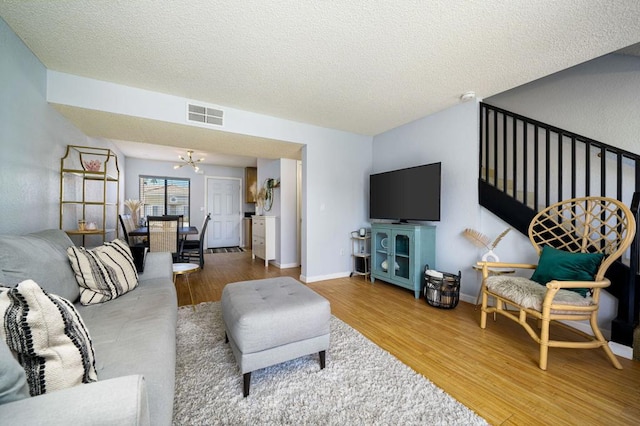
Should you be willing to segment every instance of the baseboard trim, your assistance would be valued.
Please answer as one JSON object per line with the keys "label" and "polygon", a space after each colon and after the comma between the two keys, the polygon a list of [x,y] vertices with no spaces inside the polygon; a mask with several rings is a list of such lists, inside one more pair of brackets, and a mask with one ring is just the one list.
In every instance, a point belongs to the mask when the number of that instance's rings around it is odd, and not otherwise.
{"label": "baseboard trim", "polygon": [[475,305],[476,301],[476,296],[473,296],[462,293],[460,293],[460,300],[471,304]]}
{"label": "baseboard trim", "polygon": [[631,360],[633,359],[633,348],[620,344],[616,342],[610,341],[609,346],[613,353],[618,356]]}
{"label": "baseboard trim", "polygon": [[301,266],[297,263],[287,263],[283,264],[280,264],[277,266],[281,269],[285,269],[294,268]]}
{"label": "baseboard trim", "polygon": [[306,276],[301,274],[299,280],[305,283],[309,283],[328,280],[349,277],[352,272],[340,272],[338,273],[330,274],[326,275],[312,276]]}

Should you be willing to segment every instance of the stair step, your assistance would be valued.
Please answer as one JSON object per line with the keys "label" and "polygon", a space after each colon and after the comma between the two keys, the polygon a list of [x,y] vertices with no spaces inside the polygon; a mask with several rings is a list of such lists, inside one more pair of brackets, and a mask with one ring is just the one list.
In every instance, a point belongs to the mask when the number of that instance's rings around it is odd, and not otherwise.
{"label": "stair step", "polygon": [[[498,178],[496,186],[493,179],[495,175],[495,169],[489,169],[489,179],[488,183],[493,186],[504,191],[504,178]],[[531,208],[537,211],[547,206],[540,205],[536,208],[534,204],[535,194],[531,191],[527,191],[527,207]],[[513,180],[507,179],[506,191],[508,195],[513,197]],[[523,202],[525,192],[520,190],[519,189],[516,193],[515,199],[520,202]],[[483,181],[485,178],[485,170],[483,167],[481,170],[481,174]]]}

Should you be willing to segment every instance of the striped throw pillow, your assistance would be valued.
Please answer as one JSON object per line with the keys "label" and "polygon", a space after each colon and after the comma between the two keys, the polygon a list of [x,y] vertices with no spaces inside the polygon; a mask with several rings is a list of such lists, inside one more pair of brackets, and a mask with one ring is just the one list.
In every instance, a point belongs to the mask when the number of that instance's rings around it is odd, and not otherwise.
{"label": "striped throw pillow", "polygon": [[12,352],[25,371],[30,394],[34,396],[74,386],[79,384],[97,381],[94,352],[91,339],[84,323],[72,303],[61,297],[45,292],[34,280],[25,280],[13,287],[0,287],[0,338],[4,339]]}
{"label": "striped throw pillow", "polygon": [[134,289],[138,284],[138,275],[130,248],[124,241],[117,239],[90,250],[83,247],[71,246],[66,250],[73,270],[80,289],[80,301],[82,305],[87,305],[105,302],[116,298]]}

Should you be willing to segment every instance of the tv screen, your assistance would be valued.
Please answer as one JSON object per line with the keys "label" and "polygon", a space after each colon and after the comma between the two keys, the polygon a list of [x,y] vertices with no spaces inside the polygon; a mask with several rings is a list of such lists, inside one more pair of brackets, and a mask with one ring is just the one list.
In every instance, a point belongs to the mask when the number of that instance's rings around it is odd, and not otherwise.
{"label": "tv screen", "polygon": [[423,221],[440,221],[441,162],[370,175],[370,219],[388,219],[402,221],[414,220]]}

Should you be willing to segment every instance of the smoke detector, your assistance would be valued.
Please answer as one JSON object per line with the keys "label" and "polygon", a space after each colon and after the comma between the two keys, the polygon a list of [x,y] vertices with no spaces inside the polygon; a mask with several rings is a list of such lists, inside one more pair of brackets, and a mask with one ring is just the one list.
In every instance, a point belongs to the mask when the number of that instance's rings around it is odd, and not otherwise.
{"label": "smoke detector", "polygon": [[460,100],[463,102],[466,102],[471,100],[475,98],[476,97],[476,93],[473,91],[467,91],[460,96]]}

